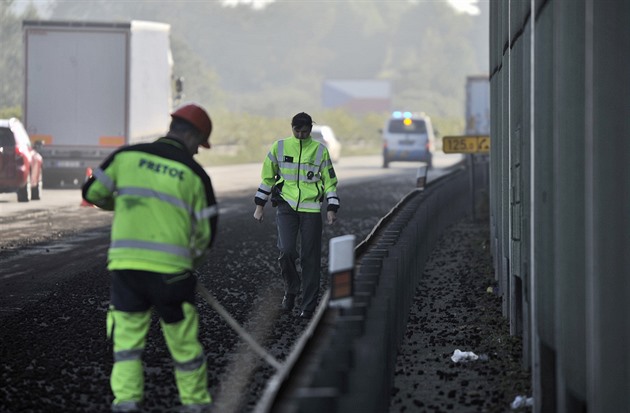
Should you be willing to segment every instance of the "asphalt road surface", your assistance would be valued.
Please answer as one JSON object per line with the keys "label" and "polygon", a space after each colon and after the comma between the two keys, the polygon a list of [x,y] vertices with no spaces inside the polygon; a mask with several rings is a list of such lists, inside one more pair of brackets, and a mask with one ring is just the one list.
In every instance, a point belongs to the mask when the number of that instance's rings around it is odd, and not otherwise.
{"label": "asphalt road surface", "polygon": [[[108,377],[112,362],[111,344],[105,338],[105,316],[109,301],[109,281],[105,260],[111,214],[88,206],[82,206],[79,190],[50,190],[44,192],[41,201],[17,203],[14,194],[1,194],[0,199],[0,289],[1,352],[3,363],[1,372],[0,407],[1,412],[108,411],[111,400]],[[249,331],[279,360],[284,360],[306,323],[293,314],[283,314],[278,311],[283,289],[278,274],[274,209],[266,207],[266,219],[261,225],[253,219],[253,197],[258,184],[259,165],[237,165],[225,167],[208,168],[220,206],[219,236],[206,262],[198,271],[200,280],[217,298],[233,317]],[[336,169],[341,182],[338,189],[342,202],[338,223],[324,230],[324,254],[327,258],[327,240],[334,236],[354,234],[362,241],[380,219],[405,195],[415,187],[418,164],[394,163],[387,169],[380,168],[380,157],[342,158]],[[210,307],[200,302],[201,340],[209,360],[209,381],[217,412],[245,412],[251,410],[273,370],[257,357]],[[170,359],[154,318],[145,353],[146,410],[156,412],[168,411],[178,404]],[[458,161],[457,155],[436,160],[428,177],[429,181],[445,172],[440,168]],[[322,269],[328,267],[326,257]]]}

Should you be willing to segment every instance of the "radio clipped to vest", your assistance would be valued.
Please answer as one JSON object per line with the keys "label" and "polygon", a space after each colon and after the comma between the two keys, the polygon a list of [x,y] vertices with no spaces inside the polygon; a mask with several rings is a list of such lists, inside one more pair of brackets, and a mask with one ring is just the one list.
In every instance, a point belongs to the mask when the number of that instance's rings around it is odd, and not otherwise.
{"label": "radio clipped to vest", "polygon": [[272,207],[277,207],[278,203],[283,200],[283,199],[281,195],[281,190],[283,185],[283,181],[282,183],[274,185],[271,190],[271,194],[270,199]]}

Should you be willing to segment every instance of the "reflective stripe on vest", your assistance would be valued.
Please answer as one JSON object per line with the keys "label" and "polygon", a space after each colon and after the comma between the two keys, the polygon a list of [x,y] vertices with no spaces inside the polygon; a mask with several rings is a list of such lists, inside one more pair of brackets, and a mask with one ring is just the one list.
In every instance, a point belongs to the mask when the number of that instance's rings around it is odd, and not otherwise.
{"label": "reflective stripe on vest", "polygon": [[[319,210],[321,207],[321,203],[317,202],[318,203],[301,202],[299,205],[304,208],[316,210]],[[288,199],[290,200],[286,199],[284,200],[294,209],[296,209],[298,205],[298,202]]]}
{"label": "reflective stripe on vest", "polygon": [[177,245],[145,241],[133,240],[126,240],[116,240],[111,242],[110,249],[123,248],[131,248],[148,250],[160,252],[164,252],[179,256],[187,259],[191,259],[191,251],[187,248]]}
{"label": "reflective stripe on vest", "polygon": [[326,194],[328,204],[333,205],[339,205],[339,200],[336,192],[330,192]]}
{"label": "reflective stripe on vest", "polygon": [[218,209],[216,205],[212,205],[212,206],[207,207],[198,212],[195,213],[195,217],[199,220],[207,219],[218,215]]}
{"label": "reflective stripe on vest", "polygon": [[115,189],[115,185],[113,181],[109,178],[101,168],[97,168],[93,170],[92,174],[94,178],[100,182],[108,189],[110,193],[113,193]]}
{"label": "reflective stripe on vest", "polygon": [[304,175],[300,175],[290,174],[282,173],[281,171],[280,176],[286,180],[296,181],[314,183],[318,182],[321,180],[320,176],[316,175],[315,175],[311,178],[307,178],[309,177]]}
{"label": "reflective stripe on vest", "polygon": [[[284,140],[279,140],[278,142],[277,149],[278,147],[277,153],[278,151],[278,158],[282,160],[284,159]],[[278,163],[277,159],[276,162],[277,163]]]}
{"label": "reflective stripe on vest", "polygon": [[[324,148],[322,144],[319,144],[315,159],[315,165],[291,162],[284,162],[284,141],[282,140],[278,142],[278,158],[282,160],[278,164],[280,171],[279,173],[280,177],[286,180],[315,183],[320,181],[321,177],[320,173],[323,165],[321,165],[323,156]],[[297,173],[293,174],[286,172],[282,169],[289,169],[295,171],[297,170]],[[313,176],[308,179],[308,172],[312,172]],[[299,174],[301,170],[304,174]]]}
{"label": "reflective stripe on vest", "polygon": [[321,166],[323,155],[324,149],[324,145],[320,144],[317,151],[315,164],[321,167],[322,165]]}
{"label": "reflective stripe on vest", "polygon": [[269,198],[271,191],[271,187],[261,183],[256,193],[255,197],[259,198],[265,201],[267,201]]}
{"label": "reflective stripe on vest", "polygon": [[157,199],[170,204],[176,207],[184,209],[190,216],[194,216],[198,220],[207,219],[218,215],[218,209],[216,205],[209,206],[198,212],[193,212],[192,207],[179,198],[157,191],[151,189],[136,187],[129,187],[125,188],[118,189],[118,195],[131,195]]}
{"label": "reflective stripe on vest", "polygon": [[157,199],[170,204],[176,207],[181,208],[188,212],[189,215],[193,215],[192,207],[179,198],[154,190],[145,188],[135,187],[127,187],[123,188],[118,188],[118,196],[127,195],[138,196],[148,198],[152,198]]}

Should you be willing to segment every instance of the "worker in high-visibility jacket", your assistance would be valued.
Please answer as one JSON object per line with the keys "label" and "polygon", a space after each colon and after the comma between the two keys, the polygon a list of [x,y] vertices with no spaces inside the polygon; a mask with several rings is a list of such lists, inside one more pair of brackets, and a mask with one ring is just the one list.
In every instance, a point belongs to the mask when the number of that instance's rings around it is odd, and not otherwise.
{"label": "worker in high-visibility jacket", "polygon": [[170,127],[166,136],[154,142],[126,146],[117,150],[97,168],[83,186],[82,193],[85,200],[101,208],[114,211],[108,255],[108,268],[112,275],[110,308],[107,317],[107,334],[113,340],[114,362],[111,374],[111,387],[114,397],[112,411],[138,411],[143,400],[144,386],[142,356],[153,310],[157,311],[165,340],[174,362],[174,373],[183,411],[208,411],[212,400],[208,390],[206,357],[198,338],[198,315],[195,305],[196,278],[192,272],[203,260],[215,237],[217,229],[218,210],[210,178],[193,158],[200,146],[210,148],[209,138],[212,128],[211,121],[204,108],[190,103],[172,113]]}
{"label": "worker in high-visibility jacket", "polygon": [[[278,231],[279,264],[284,283],[284,296],[282,302],[282,310],[291,311],[295,304],[295,299],[302,288],[300,318],[311,318],[316,307],[320,284],[322,228],[322,218],[321,209],[324,199],[327,203],[326,212],[327,223],[331,226],[336,220],[336,214],[340,206],[336,188],[338,180],[327,149],[324,145],[312,139],[310,135],[313,122],[310,115],[302,112],[294,116],[291,123],[293,136],[274,142],[263,164],[261,174],[262,181],[254,197],[255,207],[254,218],[261,223],[264,217],[264,207],[269,199],[277,206],[276,220]],[[298,271],[296,262],[299,257],[302,270],[301,278]],[[297,252],[298,234],[300,243],[300,253]]]}

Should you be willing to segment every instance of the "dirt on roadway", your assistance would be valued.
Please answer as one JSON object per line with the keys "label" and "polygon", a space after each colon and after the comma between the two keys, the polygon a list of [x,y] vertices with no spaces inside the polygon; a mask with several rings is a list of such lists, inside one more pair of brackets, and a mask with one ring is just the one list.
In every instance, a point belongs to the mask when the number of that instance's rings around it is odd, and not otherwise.
{"label": "dirt on roadway", "polygon": [[[105,335],[105,319],[109,301],[109,279],[104,256],[108,242],[108,222],[112,214],[72,202],[67,208],[33,211],[19,230],[20,218],[3,216],[2,224],[15,234],[14,238],[0,240],[0,321],[3,327],[0,331],[2,366],[0,370],[0,412],[108,411],[111,398],[108,378],[112,363],[112,348]],[[297,308],[291,315],[277,312],[283,291],[277,268],[275,210],[267,207],[265,220],[261,225],[253,219],[253,191],[248,189],[218,196],[221,208],[218,239],[206,262],[198,271],[200,280],[215,296],[234,318],[256,337],[280,361],[284,360],[307,322],[298,318]],[[273,370],[254,355],[225,322],[206,303],[200,302],[200,337],[209,361],[209,384],[218,412],[247,412],[252,410]],[[410,169],[389,173],[367,181],[345,184],[340,191],[342,206],[337,224],[324,230],[323,269],[327,268],[328,238],[352,233],[363,240],[381,217],[415,186],[415,172]],[[157,412],[167,411],[178,404],[170,357],[154,317],[145,354],[146,411]],[[55,229],[41,231],[42,226]]]}
{"label": "dirt on roadway", "polygon": [[[105,267],[105,253],[108,241],[108,225],[112,214],[72,202],[67,207],[33,212],[26,225],[18,225],[19,218],[1,215],[2,233],[13,234],[0,240],[0,322],[0,355],[3,361],[0,371],[0,412],[108,412],[110,403],[109,374],[112,363],[112,348],[105,336],[105,317],[109,302],[109,275]],[[276,231],[273,210],[266,207],[266,221],[260,225],[253,220],[253,193],[249,189],[220,195],[221,215],[217,242],[206,262],[199,271],[200,280],[217,298],[233,317],[249,331],[280,361],[286,358],[306,323],[297,317],[298,313],[286,314],[277,312],[283,289],[277,271]],[[208,305],[200,301],[200,337],[209,361],[209,384],[217,412],[251,412],[273,370],[256,356]],[[481,374],[475,378],[476,397],[484,402],[467,409],[457,402],[448,403],[454,390],[467,388],[450,370],[442,369],[448,375],[405,369],[412,363],[404,358],[426,330],[419,306],[410,318],[411,347],[401,349],[401,372],[417,380],[394,385],[392,411],[436,412],[507,411],[504,401],[513,396],[506,383],[518,386],[525,382],[517,361],[498,366],[506,379],[499,382]],[[408,170],[361,182],[355,181],[343,186],[342,204],[337,225],[324,229],[323,269],[327,268],[327,240],[336,235],[354,234],[361,241],[391,208],[415,186],[415,174]],[[452,268],[453,282],[460,282],[459,296],[470,298],[453,300],[439,294],[449,287],[447,280],[429,278],[426,287],[439,305],[448,305],[448,312],[441,308],[431,320],[433,342],[425,343],[432,358],[445,359],[449,343],[478,343],[480,332],[472,328],[459,328],[456,339],[450,336],[449,315],[470,313],[472,301],[485,314],[483,335],[505,337],[505,320],[497,309],[497,300],[478,293],[479,284],[461,281],[467,273],[464,268]],[[145,352],[145,411],[157,413],[169,411],[178,404],[170,358],[154,317]],[[485,349],[481,343],[473,349],[481,352],[508,351],[511,357],[519,357],[518,341],[504,344],[494,343],[496,350]],[[471,238],[460,238],[467,249],[478,236],[473,230]],[[438,255],[438,263],[457,265],[446,255]],[[446,384],[450,390],[442,395],[430,393]],[[417,379],[429,390],[419,392]],[[459,254],[475,263],[473,254]],[[480,258],[486,271],[489,263]],[[212,175],[213,180],[221,180],[220,176]]]}

